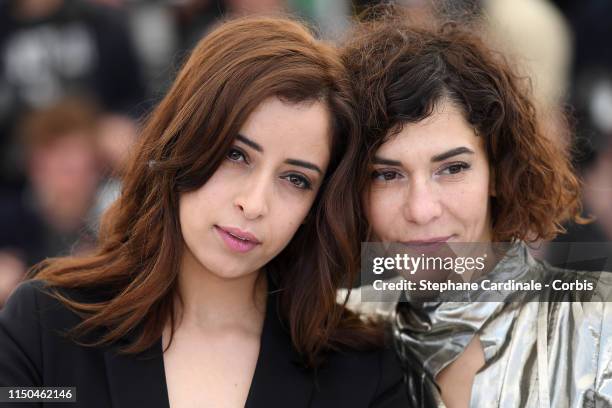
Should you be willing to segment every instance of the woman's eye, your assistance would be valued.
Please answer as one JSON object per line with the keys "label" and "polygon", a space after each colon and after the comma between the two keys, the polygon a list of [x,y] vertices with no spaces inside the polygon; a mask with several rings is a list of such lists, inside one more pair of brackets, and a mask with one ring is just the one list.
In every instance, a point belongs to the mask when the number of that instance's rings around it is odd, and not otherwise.
{"label": "woman's eye", "polygon": [[311,189],[311,183],[305,177],[297,175],[289,175],[284,178],[287,180],[298,188],[303,189]]}
{"label": "woman's eye", "polygon": [[442,169],[439,173],[439,174],[450,175],[455,175],[460,173],[470,168],[470,165],[466,163],[462,162],[460,163],[454,163],[447,166]]}
{"label": "woman's eye", "polygon": [[245,155],[243,152],[235,148],[231,148],[227,154],[226,157],[230,160],[236,162],[247,162]]}
{"label": "woman's eye", "polygon": [[372,173],[372,178],[376,180],[383,181],[391,181],[396,179],[400,177],[400,175],[398,172],[390,170],[386,170],[382,171],[377,170]]}

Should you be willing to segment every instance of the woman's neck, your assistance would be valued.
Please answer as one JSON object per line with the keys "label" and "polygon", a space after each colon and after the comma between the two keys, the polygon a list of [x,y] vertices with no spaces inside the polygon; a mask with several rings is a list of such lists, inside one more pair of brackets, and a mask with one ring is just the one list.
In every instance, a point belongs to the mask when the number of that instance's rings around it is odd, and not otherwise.
{"label": "woman's neck", "polygon": [[267,277],[259,271],[237,278],[227,279],[213,273],[202,266],[189,250],[185,250],[179,278],[179,290],[182,300],[182,306],[179,310],[180,319],[177,321],[179,325],[196,329],[213,330],[238,326],[245,330],[260,331],[265,314],[267,294]]}

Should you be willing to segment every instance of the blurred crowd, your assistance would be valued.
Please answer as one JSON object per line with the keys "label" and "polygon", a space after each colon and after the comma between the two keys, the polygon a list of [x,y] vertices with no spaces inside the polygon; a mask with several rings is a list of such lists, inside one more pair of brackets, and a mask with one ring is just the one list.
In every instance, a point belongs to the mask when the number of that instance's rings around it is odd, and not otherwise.
{"label": "blurred crowd", "polygon": [[[322,37],[337,41],[347,31],[355,15],[376,1],[357,0],[1,0],[0,13],[0,305],[30,267],[48,257],[87,252],[94,246],[100,214],[120,194],[120,176],[132,143],[137,139],[139,124],[164,93],[189,50],[218,21],[229,16],[280,11],[292,12],[315,25]],[[551,136],[574,149],[576,166],[585,183],[584,194],[585,215],[592,215],[596,220],[588,225],[570,225],[558,242],[598,242],[612,254],[609,244],[612,239],[612,49],[605,40],[612,37],[612,3],[608,0],[397,0],[423,18],[442,13],[491,33],[487,36],[501,52],[520,62],[526,76],[530,76],[540,110],[546,113]],[[556,244],[545,254],[552,262],[567,262],[567,252]],[[601,269],[606,260],[596,263],[579,263],[574,266]],[[602,255],[600,248],[597,254],[580,256],[586,260]]]}

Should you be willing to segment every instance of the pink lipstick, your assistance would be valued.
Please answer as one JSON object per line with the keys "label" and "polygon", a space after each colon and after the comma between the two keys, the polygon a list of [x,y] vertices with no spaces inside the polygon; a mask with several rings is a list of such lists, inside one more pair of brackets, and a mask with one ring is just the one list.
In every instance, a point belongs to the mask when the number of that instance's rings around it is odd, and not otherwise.
{"label": "pink lipstick", "polygon": [[236,228],[228,227],[221,227],[215,225],[215,229],[228,248],[234,251],[244,253],[251,250],[261,243],[253,234]]}

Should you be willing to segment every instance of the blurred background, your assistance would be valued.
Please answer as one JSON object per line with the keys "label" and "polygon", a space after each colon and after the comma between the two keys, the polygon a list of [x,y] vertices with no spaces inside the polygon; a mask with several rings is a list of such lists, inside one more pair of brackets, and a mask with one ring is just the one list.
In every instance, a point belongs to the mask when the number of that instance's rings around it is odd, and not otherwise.
{"label": "blurred background", "polygon": [[[126,156],[137,137],[140,121],[161,98],[194,44],[221,19],[236,15],[282,11],[292,13],[311,23],[325,40],[340,41],[357,13],[378,1],[353,0],[0,0],[0,306],[30,266],[48,257],[85,253],[94,247],[100,213],[119,195],[120,179]],[[542,255],[555,263],[581,269],[602,270],[612,249],[612,87],[612,23],[612,2],[608,0],[396,0],[424,18],[440,13],[487,31],[493,45],[523,66],[525,75],[531,77],[538,105],[546,114],[546,124],[559,143],[573,146],[576,165],[585,183],[584,194],[585,214],[595,216],[597,221],[585,226],[567,225],[568,233],[557,239],[554,245],[543,246]],[[569,242],[599,243],[572,251]],[[573,133],[567,133],[562,114],[569,114]]]}

